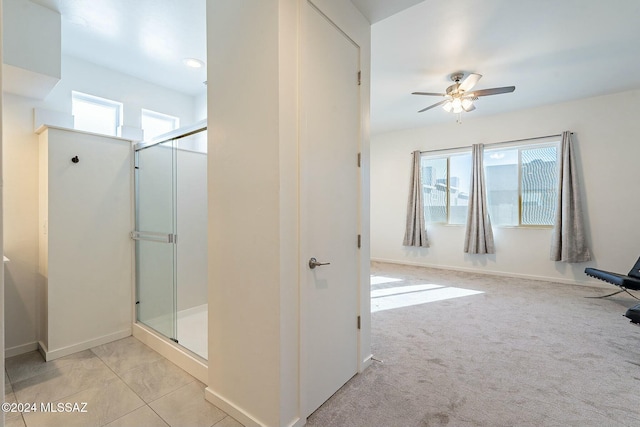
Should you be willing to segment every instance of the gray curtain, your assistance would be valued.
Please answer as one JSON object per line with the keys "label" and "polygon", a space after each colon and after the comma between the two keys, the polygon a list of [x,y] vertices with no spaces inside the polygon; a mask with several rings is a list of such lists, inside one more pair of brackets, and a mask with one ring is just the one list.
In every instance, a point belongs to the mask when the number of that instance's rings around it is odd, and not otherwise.
{"label": "gray curtain", "polygon": [[421,154],[419,150],[412,153],[412,161],[411,180],[409,192],[409,197],[407,207],[406,226],[403,246],[425,247],[429,247],[425,225],[423,195],[421,176]]}
{"label": "gray curtain", "polygon": [[562,144],[560,156],[559,186],[555,220],[551,246],[551,260],[572,263],[585,262],[591,259],[589,249],[587,245],[582,212],[582,208],[576,170],[574,160],[573,147],[571,132],[565,131],[562,135]]}
{"label": "gray curtain", "polygon": [[472,170],[467,221],[464,249],[464,253],[475,254],[491,254],[495,253],[493,234],[487,206],[483,162],[484,148],[483,144],[474,144],[472,147]]}

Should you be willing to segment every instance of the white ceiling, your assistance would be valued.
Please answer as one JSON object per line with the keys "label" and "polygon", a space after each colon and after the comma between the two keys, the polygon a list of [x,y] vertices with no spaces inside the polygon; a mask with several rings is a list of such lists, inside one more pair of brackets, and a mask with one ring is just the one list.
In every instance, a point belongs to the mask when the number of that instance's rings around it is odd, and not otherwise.
{"label": "white ceiling", "polygon": [[[418,114],[418,110],[437,102],[441,98],[410,95],[414,91],[442,92],[450,83],[448,75],[457,71],[478,73],[484,76],[477,85],[477,89],[516,85],[515,93],[480,98],[476,103],[477,110],[464,115],[464,121],[487,115],[640,88],[640,0],[351,0],[372,23],[372,84],[371,125],[373,134],[404,128],[419,127],[455,120],[455,116],[438,108]],[[196,57],[206,62],[206,43],[205,0],[31,0],[62,13],[62,52],[192,95],[205,92],[206,69],[189,69],[181,63],[185,57]]]}
{"label": "white ceiling", "polygon": [[442,92],[451,82],[448,77],[452,72],[461,71],[483,74],[475,89],[516,85],[516,92],[480,98],[476,103],[476,110],[463,116],[463,121],[482,116],[640,88],[640,1],[636,0],[428,0],[372,25],[372,91],[371,119],[372,133],[425,126],[446,121],[455,122],[455,115],[438,107],[422,113],[416,112],[443,98],[411,95],[413,91]]}
{"label": "white ceiling", "polygon": [[184,58],[192,57],[206,62],[206,0],[30,0],[62,14],[62,54],[73,56],[191,95],[202,93],[207,89],[203,83],[206,79],[206,68],[194,69],[186,67],[182,62]]}

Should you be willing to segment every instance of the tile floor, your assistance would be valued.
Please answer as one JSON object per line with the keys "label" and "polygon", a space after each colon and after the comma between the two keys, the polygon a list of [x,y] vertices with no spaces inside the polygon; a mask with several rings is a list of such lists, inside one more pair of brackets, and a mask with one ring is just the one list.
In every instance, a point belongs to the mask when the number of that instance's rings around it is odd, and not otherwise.
{"label": "tile floor", "polygon": [[206,386],[133,337],[122,339],[46,363],[37,351],[6,359],[5,386],[6,402],[35,403],[39,410],[41,403],[77,403],[86,402],[86,413],[41,412],[5,413],[5,427],[79,426],[138,427],[166,426],[195,427],[243,427],[240,423],[204,399],[204,390]]}

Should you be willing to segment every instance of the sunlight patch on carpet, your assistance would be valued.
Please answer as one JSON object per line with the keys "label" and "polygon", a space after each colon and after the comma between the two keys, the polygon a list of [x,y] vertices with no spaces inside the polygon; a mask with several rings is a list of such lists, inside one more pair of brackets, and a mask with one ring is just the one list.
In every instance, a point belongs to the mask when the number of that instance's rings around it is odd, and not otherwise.
{"label": "sunlight patch on carpet", "polygon": [[377,298],[395,295],[399,295],[422,291],[440,288],[444,287],[440,285],[428,284],[422,284],[420,285],[413,285],[396,287],[390,288],[386,288],[371,290],[371,298]]}
{"label": "sunlight patch on carpet", "polygon": [[391,309],[400,308],[427,303],[461,297],[484,293],[479,291],[453,287],[444,287],[439,285],[429,284],[423,284],[381,289],[371,291],[371,312],[383,311]]}
{"label": "sunlight patch on carpet", "polygon": [[390,283],[402,281],[403,279],[388,277],[371,275],[371,285]]}

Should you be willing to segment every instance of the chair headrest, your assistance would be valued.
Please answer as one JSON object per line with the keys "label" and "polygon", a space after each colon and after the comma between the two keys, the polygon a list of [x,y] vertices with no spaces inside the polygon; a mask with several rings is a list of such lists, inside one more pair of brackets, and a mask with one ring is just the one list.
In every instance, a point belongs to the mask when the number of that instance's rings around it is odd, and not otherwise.
{"label": "chair headrest", "polygon": [[628,274],[628,276],[640,279],[640,258],[639,258],[631,270]]}

